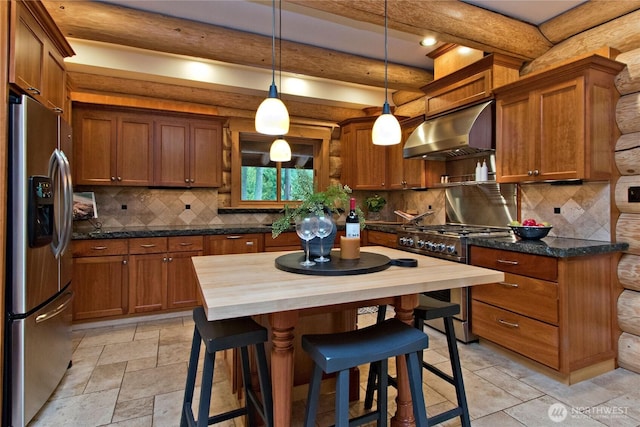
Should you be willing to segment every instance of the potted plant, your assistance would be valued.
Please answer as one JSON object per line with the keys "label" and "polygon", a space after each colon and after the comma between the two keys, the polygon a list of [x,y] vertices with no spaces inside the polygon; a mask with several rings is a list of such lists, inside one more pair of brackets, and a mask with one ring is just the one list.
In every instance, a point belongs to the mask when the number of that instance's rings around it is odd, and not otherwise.
{"label": "potted plant", "polygon": [[383,209],[387,202],[385,198],[377,194],[374,195],[365,199],[365,204],[367,207],[367,211],[371,214],[369,219],[376,220],[380,220],[380,211]]}
{"label": "potted plant", "polygon": [[[312,179],[302,179],[300,183],[300,203],[295,205],[285,205],[283,216],[279,218],[272,223],[272,237],[275,238],[283,232],[290,229],[296,218],[306,216],[312,214],[318,215],[322,213],[329,214],[334,217],[348,209],[350,196],[352,190],[346,185],[342,185],[337,183],[329,185],[325,191],[315,191]],[[333,245],[333,241],[335,238],[335,227],[333,232],[330,236],[326,238],[323,247],[327,249],[325,254],[320,254],[316,247],[319,243],[319,238],[315,238],[310,242],[311,252],[314,255],[327,255]],[[359,217],[361,229],[365,227],[364,214],[358,205],[356,211]]]}

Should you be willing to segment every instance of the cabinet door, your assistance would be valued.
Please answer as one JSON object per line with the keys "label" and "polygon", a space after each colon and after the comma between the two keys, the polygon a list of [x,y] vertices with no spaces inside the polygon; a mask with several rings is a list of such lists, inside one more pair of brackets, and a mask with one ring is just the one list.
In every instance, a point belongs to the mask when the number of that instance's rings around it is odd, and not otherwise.
{"label": "cabinet door", "polygon": [[92,185],[109,185],[116,182],[116,150],[117,122],[114,116],[104,112],[92,112],[78,109],[74,115],[74,165],[77,184]]}
{"label": "cabinet door", "polygon": [[73,319],[77,320],[99,318],[126,314],[128,310],[128,278],[127,255],[114,256],[84,257],[74,258],[73,265],[73,289],[75,294],[73,304]]}
{"label": "cabinet door", "polygon": [[386,189],[388,185],[386,179],[387,151],[385,146],[372,145],[372,124],[369,125],[357,125],[355,132],[355,151],[356,155],[355,170],[355,178],[354,189],[361,190],[367,190]]}
{"label": "cabinet door", "polygon": [[15,84],[37,99],[41,100],[41,95],[43,91],[43,61],[45,49],[44,37],[36,20],[26,8],[18,2],[12,2],[12,25],[11,42],[14,49],[10,49],[10,58],[9,81]]}
{"label": "cabinet door", "polygon": [[116,177],[117,183],[130,186],[147,186],[152,185],[153,181],[153,120],[145,115],[135,115],[125,114],[123,115],[118,115],[117,124],[117,173]]}
{"label": "cabinet door", "polygon": [[47,42],[47,52],[45,57],[44,88],[44,96],[46,100],[46,105],[57,113],[63,113],[66,100],[66,74],[65,67],[62,56],[55,51],[54,48]]}
{"label": "cabinet door", "polygon": [[168,253],[167,275],[167,308],[194,307],[201,303],[200,292],[191,259],[194,256],[200,256],[204,253],[201,251],[191,251],[189,252],[172,252]]}
{"label": "cabinet door", "polygon": [[184,187],[189,185],[188,167],[189,159],[189,125],[187,121],[176,121],[162,120],[156,122],[155,129],[155,139],[154,154],[155,158],[154,169],[154,179],[155,185],[166,186]]}
{"label": "cabinet door", "polygon": [[387,171],[388,189],[403,189],[417,187],[423,187],[425,184],[425,161],[420,159],[404,159],[403,154],[404,143],[415,129],[424,119],[422,116],[412,119],[406,123],[402,122],[402,143],[387,147],[388,157]]}
{"label": "cabinet door", "polygon": [[584,122],[585,118],[584,109],[584,87],[583,78],[576,78],[536,91],[534,105],[539,106],[535,111],[539,111],[540,134],[537,142],[538,160],[536,167],[539,171],[538,179],[566,179],[581,178],[585,176],[584,163],[585,149]]}
{"label": "cabinet door", "polygon": [[189,185],[193,187],[218,187],[222,185],[222,127],[220,123],[192,121],[190,125],[189,181]]}
{"label": "cabinet door", "polygon": [[160,254],[130,255],[130,313],[137,313],[162,310],[166,308],[167,294],[167,270],[168,258],[166,253],[158,253]]}
{"label": "cabinet door", "polygon": [[[236,235],[225,235],[207,236],[207,255],[213,255],[235,254],[248,253],[256,253],[262,251],[262,234],[240,234]],[[271,238],[270,234],[267,238]]]}
{"label": "cabinet door", "polygon": [[497,105],[496,144],[496,178],[498,182],[518,182],[532,180],[533,178],[536,151],[534,134],[536,130],[534,125],[535,109],[531,105],[528,92],[519,95],[498,100]]}

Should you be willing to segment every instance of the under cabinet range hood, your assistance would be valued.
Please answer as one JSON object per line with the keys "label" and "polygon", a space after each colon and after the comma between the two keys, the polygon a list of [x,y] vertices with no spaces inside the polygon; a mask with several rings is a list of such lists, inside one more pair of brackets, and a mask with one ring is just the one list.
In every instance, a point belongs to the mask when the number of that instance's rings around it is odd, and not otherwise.
{"label": "under cabinet range hood", "polygon": [[495,149],[494,130],[494,104],[492,100],[427,120],[419,125],[408,138],[403,149],[403,158],[423,157],[437,159],[444,159],[457,157]]}

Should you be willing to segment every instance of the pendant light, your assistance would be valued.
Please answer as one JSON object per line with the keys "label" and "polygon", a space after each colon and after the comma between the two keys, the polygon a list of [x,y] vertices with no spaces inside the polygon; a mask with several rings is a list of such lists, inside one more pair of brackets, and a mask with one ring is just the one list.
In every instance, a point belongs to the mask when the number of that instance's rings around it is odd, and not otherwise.
{"label": "pendant light", "polygon": [[374,145],[394,145],[401,142],[401,130],[400,125],[396,117],[392,115],[388,101],[388,85],[387,70],[388,66],[387,43],[387,0],[384,1],[384,24],[385,34],[384,38],[385,56],[385,101],[382,108],[382,115],[378,117],[374,123],[372,131],[372,141]]}
{"label": "pendant light", "polygon": [[275,13],[275,0],[272,0],[272,82],[270,87],[268,96],[260,105],[255,116],[255,127],[257,132],[269,135],[283,135],[289,132],[289,116],[287,108],[284,104],[278,97],[277,88],[275,84],[275,22],[276,18]]}
{"label": "pendant light", "polygon": [[272,144],[270,148],[270,160],[274,162],[287,162],[291,160],[291,149],[287,141],[281,136],[275,140]]}

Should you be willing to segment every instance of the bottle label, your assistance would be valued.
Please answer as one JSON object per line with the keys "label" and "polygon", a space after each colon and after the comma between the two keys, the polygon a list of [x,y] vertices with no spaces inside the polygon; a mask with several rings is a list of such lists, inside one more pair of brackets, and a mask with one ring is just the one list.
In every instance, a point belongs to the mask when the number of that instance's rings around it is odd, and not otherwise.
{"label": "bottle label", "polygon": [[360,227],[359,223],[347,223],[345,224],[346,232],[346,237],[353,237],[360,238]]}

